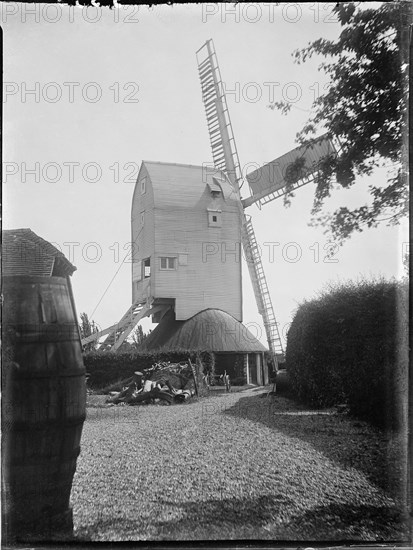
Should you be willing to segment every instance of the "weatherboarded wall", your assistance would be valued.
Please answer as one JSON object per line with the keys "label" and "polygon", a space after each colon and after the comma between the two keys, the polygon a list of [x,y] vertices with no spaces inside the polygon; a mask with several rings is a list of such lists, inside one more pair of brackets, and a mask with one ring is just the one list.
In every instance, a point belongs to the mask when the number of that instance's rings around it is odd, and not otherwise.
{"label": "weatherboarded wall", "polygon": [[[240,217],[236,197],[226,182],[221,182],[221,190],[212,179],[213,174],[200,167],[159,163],[143,163],[135,191],[132,212],[132,239],[136,241],[133,272],[134,300],[141,296],[144,300],[149,294],[155,298],[175,298],[176,320],[184,320],[207,308],[218,308],[228,312],[238,320],[242,321],[241,253]],[[150,256],[151,260],[151,274],[150,281],[143,279],[138,282],[139,261]],[[161,270],[161,258],[175,258],[175,269]],[[140,180],[146,176],[146,191],[142,195]],[[211,223],[212,216],[218,221]]]}
{"label": "weatherboarded wall", "polygon": [[[155,209],[155,220],[157,234],[155,248],[155,258],[170,255],[176,255],[178,259],[177,271],[158,271],[160,265],[156,265],[155,294],[160,297],[176,297],[175,311],[177,320],[187,319],[205,308],[218,308],[228,312],[238,320],[242,321],[241,300],[240,239],[238,232],[238,213],[229,211],[222,213],[223,228],[208,228],[207,213],[206,208],[192,211]],[[182,255],[187,265],[183,265],[179,262]]]}
{"label": "weatherboarded wall", "polygon": [[[152,256],[155,244],[155,234],[153,208],[154,208],[154,199],[152,186],[149,183],[149,177],[145,166],[142,164],[138,177],[133,196],[131,218],[131,228],[132,236],[131,249],[132,291],[132,301],[140,300],[144,302],[151,294],[151,287],[154,283],[156,272],[151,270],[151,278],[146,279],[142,277],[142,260]],[[141,193],[141,183],[145,178],[145,193]]]}

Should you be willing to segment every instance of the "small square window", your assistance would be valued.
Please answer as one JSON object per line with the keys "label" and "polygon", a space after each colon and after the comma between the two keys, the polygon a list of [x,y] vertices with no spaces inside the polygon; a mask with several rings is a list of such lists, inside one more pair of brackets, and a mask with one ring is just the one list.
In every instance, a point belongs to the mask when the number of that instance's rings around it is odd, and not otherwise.
{"label": "small square window", "polygon": [[222,215],[221,211],[217,210],[208,210],[208,223],[209,227],[222,227]]}

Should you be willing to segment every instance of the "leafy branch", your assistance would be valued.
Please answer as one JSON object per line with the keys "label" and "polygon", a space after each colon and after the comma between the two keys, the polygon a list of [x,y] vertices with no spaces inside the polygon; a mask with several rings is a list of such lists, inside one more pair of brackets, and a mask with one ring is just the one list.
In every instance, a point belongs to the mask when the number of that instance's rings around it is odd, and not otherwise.
{"label": "leafy branch", "polygon": [[[299,143],[308,142],[321,130],[340,141],[341,148],[337,157],[331,157],[320,163],[316,181],[316,187],[312,215],[312,225],[328,224],[328,231],[336,241],[341,242],[350,237],[353,232],[362,230],[366,227],[376,227],[379,223],[396,224],[408,213],[407,177],[403,169],[403,146],[402,137],[407,131],[406,117],[407,79],[407,56],[403,49],[408,35],[408,23],[411,19],[411,7],[406,3],[395,2],[385,4],[375,9],[359,9],[352,3],[339,3],[333,8],[342,27],[342,32],[336,42],[321,38],[311,43],[305,48],[292,52],[297,64],[305,62],[314,55],[320,55],[328,59],[318,67],[328,76],[330,84],[328,91],[313,102],[312,113],[297,137]],[[319,216],[325,199],[330,196],[334,184],[346,188],[352,187],[359,176],[371,176],[376,168],[390,162],[396,167],[396,176],[389,176],[385,187],[369,187],[372,203],[352,210],[342,206],[331,214]],[[278,102],[269,106],[285,115],[290,111],[291,103]]]}

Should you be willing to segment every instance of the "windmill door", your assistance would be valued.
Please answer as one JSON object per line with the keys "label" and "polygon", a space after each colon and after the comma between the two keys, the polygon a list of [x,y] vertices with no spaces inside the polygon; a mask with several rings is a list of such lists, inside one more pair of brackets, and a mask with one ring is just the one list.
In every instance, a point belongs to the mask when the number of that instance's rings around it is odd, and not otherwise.
{"label": "windmill door", "polygon": [[249,373],[249,380],[250,384],[254,384],[258,385],[257,366],[256,354],[255,353],[251,353],[248,357]]}

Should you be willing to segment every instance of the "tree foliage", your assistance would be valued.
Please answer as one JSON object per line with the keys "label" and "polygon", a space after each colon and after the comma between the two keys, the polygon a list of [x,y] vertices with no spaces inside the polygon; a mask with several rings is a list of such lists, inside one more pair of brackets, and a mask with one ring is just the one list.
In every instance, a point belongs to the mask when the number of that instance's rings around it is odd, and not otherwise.
{"label": "tree foliage", "polygon": [[134,331],[132,332],[131,337],[132,341],[131,344],[134,349],[138,351],[142,349],[141,348],[142,344],[149,334],[150,334],[151,330],[147,333],[144,332],[141,325],[138,325]]}
{"label": "tree foliage", "polygon": [[391,427],[407,426],[409,345],[408,316],[408,286],[406,282],[379,279],[332,283],[315,298],[300,305],[295,314],[287,336],[286,362],[293,390],[301,398],[317,406],[348,405],[352,413],[379,425]]}
{"label": "tree foliage", "polygon": [[[93,320],[89,320],[87,313],[84,312],[80,314],[80,322],[79,326],[81,337],[82,339],[92,335],[93,334],[99,332],[99,328],[97,324]],[[98,341],[95,340],[91,342],[84,345],[83,348],[85,352],[91,351],[96,349]]]}
{"label": "tree foliage", "polygon": [[[307,142],[322,130],[341,144],[338,155],[321,163],[317,178],[313,210],[313,223],[327,225],[333,238],[341,242],[347,238],[355,231],[361,231],[366,227],[376,227],[379,223],[396,224],[408,213],[408,197],[407,178],[403,165],[407,152],[403,153],[403,137],[406,133],[407,55],[408,27],[411,11],[407,2],[393,2],[384,4],[377,8],[356,7],[355,3],[338,3],[333,9],[342,27],[341,34],[335,42],[321,38],[309,44],[306,48],[292,52],[296,62],[300,64],[316,54],[324,56],[327,60],[318,67],[329,77],[329,90],[314,101],[311,116],[297,136],[299,143]],[[341,207],[331,214],[320,215],[324,200],[329,196],[335,182],[343,188],[349,188],[355,183],[358,176],[372,175],[375,168],[381,166],[389,167],[386,185],[381,187],[369,185],[370,203],[351,210],[346,207]],[[278,108],[285,114],[290,110],[291,104],[277,101],[271,108]]]}

